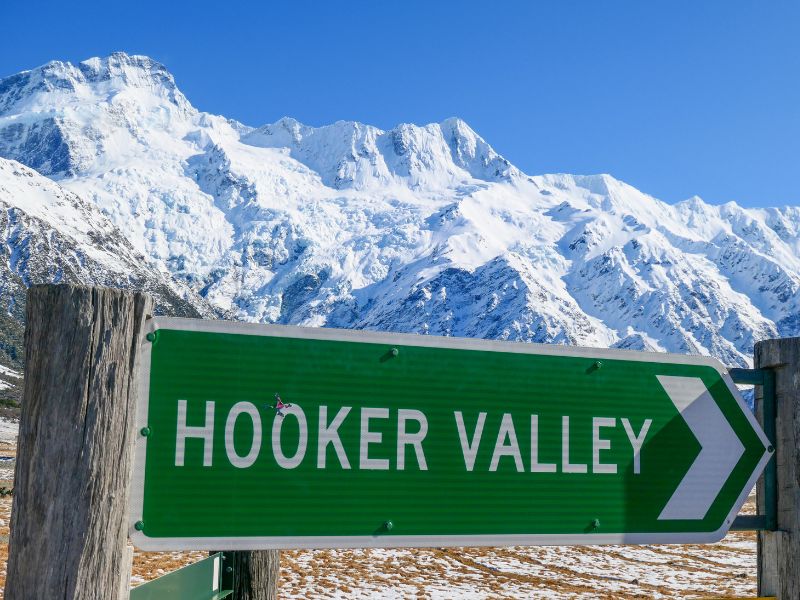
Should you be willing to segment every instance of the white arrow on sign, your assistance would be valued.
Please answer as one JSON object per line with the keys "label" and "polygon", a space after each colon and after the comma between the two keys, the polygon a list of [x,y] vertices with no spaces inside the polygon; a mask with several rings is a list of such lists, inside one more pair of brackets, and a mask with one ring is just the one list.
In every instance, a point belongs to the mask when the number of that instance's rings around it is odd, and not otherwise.
{"label": "white arrow on sign", "polygon": [[701,446],[700,452],[660,514],[658,520],[702,520],[705,516],[744,452],[744,447],[701,379],[696,377],[656,376]]}

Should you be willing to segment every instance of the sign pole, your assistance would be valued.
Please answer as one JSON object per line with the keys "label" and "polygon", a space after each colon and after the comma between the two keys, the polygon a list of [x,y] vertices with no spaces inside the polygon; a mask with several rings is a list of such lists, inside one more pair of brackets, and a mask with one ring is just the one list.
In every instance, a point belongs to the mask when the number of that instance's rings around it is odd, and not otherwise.
{"label": "sign pole", "polygon": [[152,310],[152,301],[148,295],[103,288],[68,285],[42,285],[30,287],[27,297],[25,344],[26,351],[24,392],[20,425],[5,596],[9,600],[29,598],[99,599],[127,599],[129,575],[127,544],[127,516],[135,417],[136,374],[143,323]]}
{"label": "sign pole", "polygon": [[[775,435],[777,479],[777,530],[758,532],[758,592],[760,596],[774,596],[780,600],[800,598],[800,449],[800,363],[800,337],[781,339],[766,340],[756,344],[754,360],[755,368],[775,370]],[[762,483],[758,490],[758,514],[766,514],[769,497]],[[766,417],[763,392],[757,387],[756,404],[760,419]],[[762,421],[767,429],[767,423]]]}
{"label": "sign pole", "polygon": [[233,570],[233,600],[277,600],[278,596],[279,560],[279,550],[267,550],[265,551],[244,551],[226,552],[225,557],[234,564],[225,567],[231,566]]}

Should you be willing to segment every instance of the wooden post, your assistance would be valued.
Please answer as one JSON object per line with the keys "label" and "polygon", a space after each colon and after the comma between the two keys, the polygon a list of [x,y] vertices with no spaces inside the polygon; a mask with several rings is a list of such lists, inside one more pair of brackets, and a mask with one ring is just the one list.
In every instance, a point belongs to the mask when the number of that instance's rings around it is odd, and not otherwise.
{"label": "wooden post", "polygon": [[6,600],[40,598],[121,600],[127,597],[127,509],[130,484],[135,414],[136,368],[143,322],[151,312],[152,302],[147,295],[116,290],[68,285],[31,286],[27,295],[25,342],[25,378],[18,446],[5,595]]}
{"label": "wooden post", "polygon": [[277,600],[278,596],[279,560],[279,550],[267,550],[265,551],[239,551],[226,553],[233,558],[233,600]]}
{"label": "wooden post", "polygon": [[[800,596],[800,337],[783,339],[767,340],[755,344],[754,367],[774,369],[775,375],[776,411],[777,516],[778,531],[763,531],[758,533],[758,596],[775,596],[779,600],[797,600]],[[765,511],[763,484],[759,484],[757,502],[760,515]],[[757,391],[756,399],[757,413],[763,414],[763,404],[761,394]]]}

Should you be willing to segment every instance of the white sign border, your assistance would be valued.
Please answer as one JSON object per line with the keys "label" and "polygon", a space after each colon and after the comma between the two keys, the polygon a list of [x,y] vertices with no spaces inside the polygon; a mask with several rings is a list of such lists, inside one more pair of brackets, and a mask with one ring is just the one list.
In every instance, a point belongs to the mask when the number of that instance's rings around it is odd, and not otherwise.
{"label": "white sign border", "polygon": [[[769,441],[732,380],[726,368],[715,358],[704,356],[516,342],[357,330],[248,323],[235,321],[191,319],[174,317],[154,317],[147,320],[141,342],[137,397],[136,440],[129,509],[129,537],[136,547],[146,551],[227,550],[436,547],[634,544],[696,544],[717,542],[725,536],[771,456]],[[153,538],[136,529],[135,524],[142,519],[147,438],[139,433],[148,423],[149,388],[152,344],[145,336],[160,329],[380,344],[586,358],[709,366],[718,372],[764,446],[764,453],[730,512],[719,529],[709,532],[673,532],[557,534],[447,535],[289,536],[235,537],[185,537]]]}

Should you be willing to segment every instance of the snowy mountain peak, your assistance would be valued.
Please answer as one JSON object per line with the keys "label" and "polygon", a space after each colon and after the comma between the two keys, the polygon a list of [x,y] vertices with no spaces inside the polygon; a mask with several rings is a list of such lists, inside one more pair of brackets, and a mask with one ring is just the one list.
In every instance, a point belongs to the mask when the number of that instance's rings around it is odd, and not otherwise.
{"label": "snowy mountain peak", "polygon": [[453,117],[440,123],[423,126],[402,124],[389,131],[384,131],[372,126],[350,121],[340,121],[330,125],[316,128],[304,125],[291,118],[284,118],[274,123],[263,126],[242,137],[242,142],[256,146],[272,148],[288,148],[292,157],[318,173],[326,185],[338,189],[366,189],[394,184],[419,188],[433,188],[450,187],[474,179],[489,181],[503,180],[522,174],[495,151],[462,120]]}
{"label": "snowy mountain peak", "polygon": [[116,52],[104,58],[94,57],[80,63],[79,67],[89,81],[101,81],[113,79],[118,79],[126,84],[136,87],[147,87],[160,86],[172,89],[176,88],[174,78],[164,65],[147,56],[139,55],[129,55],[123,52]]}
{"label": "snowy mountain peak", "polygon": [[233,124],[222,119],[198,113],[178,89],[172,76],[163,65],[147,57],[116,53],[104,58],[92,58],[76,65],[58,61],[0,80],[0,156],[13,158],[36,169],[43,174],[60,178],[104,170],[101,158],[111,152],[121,151],[138,154],[142,149],[174,144],[174,139],[199,134],[201,129],[206,129],[205,138],[217,138],[221,135],[238,135]]}
{"label": "snowy mountain peak", "polygon": [[475,177],[493,181],[521,175],[520,171],[504,158],[495,152],[491,146],[461,119],[452,116],[441,123],[440,127],[452,151],[455,162]]}
{"label": "snowy mountain peak", "polygon": [[60,97],[62,101],[84,101],[99,92],[104,93],[109,100],[116,94],[130,88],[143,90],[167,101],[183,109],[189,108],[189,103],[178,89],[172,75],[165,66],[148,57],[117,52],[105,57],[94,57],[74,65],[68,62],[52,61],[38,68],[20,73],[0,80],[0,115],[27,110],[48,110],[52,108],[54,96]]}

